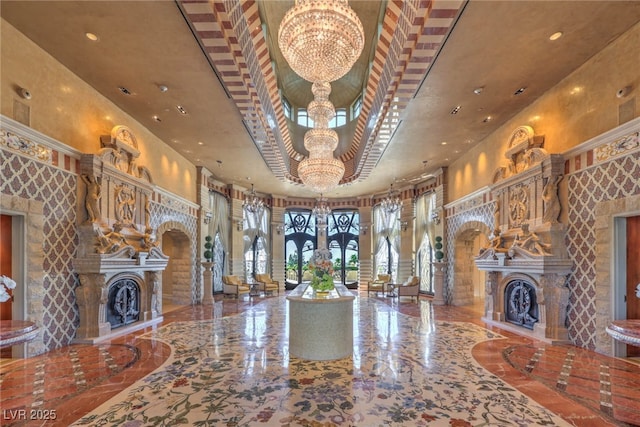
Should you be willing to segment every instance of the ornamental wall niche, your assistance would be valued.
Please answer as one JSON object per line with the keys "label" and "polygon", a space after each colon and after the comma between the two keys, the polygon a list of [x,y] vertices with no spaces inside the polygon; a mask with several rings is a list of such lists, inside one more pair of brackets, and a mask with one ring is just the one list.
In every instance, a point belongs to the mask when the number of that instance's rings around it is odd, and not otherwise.
{"label": "ornamental wall niche", "polygon": [[481,250],[475,261],[478,268],[487,272],[484,320],[498,322],[522,332],[528,331],[537,338],[551,342],[568,342],[568,334],[565,324],[568,309],[569,293],[566,280],[572,266],[564,240],[567,226],[559,221],[561,206],[558,194],[558,186],[563,178],[564,168],[564,159],[562,155],[550,154],[543,148],[544,138],[535,134],[530,126],[521,126],[512,133],[505,155],[506,163],[495,171],[490,189],[494,205],[494,223],[488,246]]}
{"label": "ornamental wall niche", "polygon": [[153,184],[149,170],[137,163],[139,155],[136,138],[126,126],[115,126],[110,135],[101,138],[101,148],[97,154],[81,155],[80,176],[85,185],[86,191],[80,209],[84,214],[79,217],[84,218],[78,228],[79,240],[78,255],[73,264],[81,284],[75,291],[80,314],[80,323],[76,336],[76,341],[95,341],[109,336],[116,327],[131,326],[143,327],[162,320],[161,311],[162,304],[161,273],[167,266],[168,257],[163,254],[156,241],[156,231],[151,227],[150,208]]}

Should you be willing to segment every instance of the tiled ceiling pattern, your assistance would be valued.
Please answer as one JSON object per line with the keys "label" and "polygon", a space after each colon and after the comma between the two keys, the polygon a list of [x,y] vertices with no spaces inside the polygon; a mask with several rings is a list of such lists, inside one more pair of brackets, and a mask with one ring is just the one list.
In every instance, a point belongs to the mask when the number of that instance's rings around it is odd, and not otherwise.
{"label": "tiled ceiling pattern", "polygon": [[[270,169],[280,179],[300,183],[297,173],[298,155],[292,144],[287,121],[283,112],[277,80],[262,26],[276,23],[261,23],[257,1],[211,3],[205,0],[180,1],[181,7],[199,42],[243,117],[245,125]],[[367,178],[378,162],[400,121],[400,116],[418,89],[459,13],[462,1],[396,1],[387,2],[386,8],[367,83],[364,87],[362,111],[349,149],[341,156],[346,168],[342,184]],[[271,32],[277,32],[277,28],[271,28]]]}

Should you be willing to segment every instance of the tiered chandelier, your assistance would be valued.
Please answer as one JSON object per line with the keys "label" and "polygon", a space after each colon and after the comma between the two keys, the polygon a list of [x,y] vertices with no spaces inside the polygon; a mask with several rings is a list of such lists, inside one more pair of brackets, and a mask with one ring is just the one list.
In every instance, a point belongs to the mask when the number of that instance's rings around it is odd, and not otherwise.
{"label": "tiered chandelier", "polygon": [[397,212],[402,209],[402,202],[397,192],[393,191],[393,184],[391,184],[387,195],[380,204],[381,208],[388,214],[392,214]]}
{"label": "tiered chandelier", "polygon": [[309,157],[299,163],[298,173],[303,183],[318,193],[323,193],[336,187],[344,174],[345,168],[342,161],[333,157],[333,151],[338,147],[338,134],[327,126],[335,114],[334,106],[328,99],[331,90],[330,83],[345,75],[351,68],[359,56],[364,46],[364,32],[360,20],[345,0],[296,0],[295,6],[286,13],[279,28],[278,42],[283,55],[293,70],[304,79],[313,83],[312,90],[315,99],[308,105],[308,113],[315,126],[305,134],[304,141],[305,148],[309,151]]}
{"label": "tiered chandelier", "polygon": [[258,214],[259,215],[264,208],[264,204],[262,200],[257,196],[254,190],[254,186],[252,183],[251,191],[247,193],[245,198],[243,202],[243,209],[254,215]]}
{"label": "tiered chandelier", "polygon": [[327,99],[331,89],[329,83],[321,83],[317,82],[312,84],[312,91],[315,99],[308,105],[308,113],[314,124],[314,128],[306,132],[304,138],[304,146],[309,152],[309,157],[301,161],[298,167],[298,173],[303,182],[316,192],[323,193],[336,187],[344,174],[345,167],[342,161],[333,157],[333,152],[338,144],[338,136],[334,129],[328,129],[328,123],[335,115],[334,105]]}

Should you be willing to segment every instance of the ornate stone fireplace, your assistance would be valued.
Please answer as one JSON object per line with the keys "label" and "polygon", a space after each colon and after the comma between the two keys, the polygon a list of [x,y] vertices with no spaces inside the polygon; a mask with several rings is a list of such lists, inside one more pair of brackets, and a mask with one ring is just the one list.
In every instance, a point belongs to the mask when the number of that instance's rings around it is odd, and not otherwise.
{"label": "ornate stone fireplace", "polygon": [[93,342],[111,337],[124,329],[129,330],[144,327],[161,321],[162,294],[161,273],[167,266],[168,259],[156,245],[155,232],[150,225],[150,199],[153,192],[151,177],[147,169],[136,164],[139,153],[134,135],[125,126],[116,126],[110,136],[101,138],[102,148],[97,155],[83,155],[81,159],[81,177],[86,187],[85,203],[86,221],[78,227],[79,239],[78,257],[72,262],[80,280],[80,286],[75,290],[80,316],[80,324],[76,334],[76,341]]}
{"label": "ornate stone fireplace", "polygon": [[564,170],[564,160],[562,156],[547,153],[542,147],[544,138],[534,135],[532,127],[522,126],[514,131],[509,142],[509,147],[505,154],[509,164],[496,170],[491,188],[492,199],[495,200],[494,227],[488,246],[481,250],[475,261],[478,268],[487,272],[484,320],[551,343],[569,342],[567,329],[565,324],[568,310],[569,290],[565,283],[572,266],[564,241],[566,226],[558,221],[561,207],[558,196],[558,186]]}

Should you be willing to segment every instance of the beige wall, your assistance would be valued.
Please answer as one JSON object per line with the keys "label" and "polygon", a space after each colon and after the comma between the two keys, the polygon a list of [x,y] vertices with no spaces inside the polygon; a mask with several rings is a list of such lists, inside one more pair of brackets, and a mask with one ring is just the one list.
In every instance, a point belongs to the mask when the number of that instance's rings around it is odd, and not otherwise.
{"label": "beige wall", "polygon": [[[640,74],[638,70],[640,54],[640,23],[639,23],[542,96],[475,147],[449,166],[449,198],[445,203],[459,199],[465,195],[489,184],[494,171],[503,164],[504,154],[508,144],[508,138],[517,127],[524,125],[532,126],[536,134],[545,136],[544,148],[551,153],[561,153],[617,126],[619,106],[629,101],[635,104],[635,113],[632,118],[640,116],[638,101],[640,93]],[[616,98],[616,91],[628,85],[632,86],[632,92],[624,98]]]}
{"label": "beige wall", "polygon": [[[184,158],[111,102],[24,36],[3,19],[1,25],[2,50],[1,55],[0,98],[0,112],[7,117],[18,119],[14,115],[14,101],[18,101],[30,107],[30,126],[40,132],[85,153],[95,153],[100,147],[100,136],[109,134],[115,125],[126,125],[135,133],[141,154],[138,164],[149,169],[155,184],[190,201],[196,202],[196,167]],[[33,97],[28,101],[21,98],[17,92],[20,87],[28,88]],[[162,149],[157,149],[161,143]]]}

